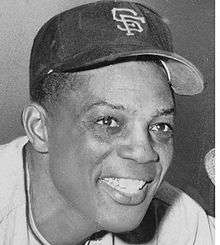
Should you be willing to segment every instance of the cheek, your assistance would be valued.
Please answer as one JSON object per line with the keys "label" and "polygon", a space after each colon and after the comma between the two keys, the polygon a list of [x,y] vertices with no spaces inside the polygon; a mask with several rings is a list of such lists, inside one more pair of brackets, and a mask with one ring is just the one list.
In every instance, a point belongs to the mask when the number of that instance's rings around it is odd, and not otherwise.
{"label": "cheek", "polygon": [[162,142],[154,144],[153,147],[154,149],[157,153],[159,157],[159,166],[161,175],[164,176],[170,165],[172,161],[173,155],[173,140],[172,138],[168,141],[166,141],[166,144],[162,143]]}
{"label": "cheek", "polygon": [[101,141],[91,133],[90,132],[86,130],[82,130],[80,134],[73,134],[71,142],[73,142],[70,144],[74,145],[74,150],[75,156],[81,163],[87,165],[84,167],[88,167],[89,164],[91,168],[95,168],[101,164],[103,160],[104,159],[111,153],[114,148],[111,142],[107,142]]}
{"label": "cheek", "polygon": [[97,204],[97,193],[96,182],[103,169],[103,160],[111,153],[112,149],[111,144],[101,143],[95,138],[91,136],[88,132],[76,130],[68,130],[68,133],[56,139],[56,147],[53,147],[53,159],[50,165],[50,171],[52,180],[60,195],[69,203],[82,213],[89,217],[95,215],[99,211],[95,211],[102,200]]}
{"label": "cheek", "polygon": [[85,178],[89,179],[96,174],[100,167],[99,166],[103,159],[110,153],[112,148],[110,144],[100,142],[85,130],[80,127],[72,127],[74,128],[66,127],[62,127],[56,131],[51,139],[52,144],[50,150],[50,156],[51,166],[58,174],[62,174],[65,181],[65,175],[72,177],[72,182],[74,182],[74,179]]}

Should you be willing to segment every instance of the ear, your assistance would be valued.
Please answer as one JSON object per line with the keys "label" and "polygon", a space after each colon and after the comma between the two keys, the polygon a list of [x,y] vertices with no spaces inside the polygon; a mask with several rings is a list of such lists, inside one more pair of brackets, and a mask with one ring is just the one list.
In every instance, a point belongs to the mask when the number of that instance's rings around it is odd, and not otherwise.
{"label": "ear", "polygon": [[35,150],[42,153],[47,153],[48,151],[48,132],[46,122],[47,115],[45,109],[41,106],[35,103],[28,105],[23,111],[22,115],[22,119],[23,125],[30,142],[31,142]]}

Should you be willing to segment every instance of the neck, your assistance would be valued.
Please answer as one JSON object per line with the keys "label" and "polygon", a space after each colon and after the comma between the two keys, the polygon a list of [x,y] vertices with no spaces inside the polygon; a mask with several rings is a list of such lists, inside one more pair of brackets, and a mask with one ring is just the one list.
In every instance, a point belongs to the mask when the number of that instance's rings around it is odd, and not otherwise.
{"label": "neck", "polygon": [[48,164],[49,160],[48,154],[41,154],[35,151],[30,143],[25,146],[26,156],[26,166],[28,170],[30,179],[29,181],[30,185],[29,190],[29,197],[31,205],[31,209],[35,225],[43,237],[52,245],[58,244],[61,245],[78,245],[82,244],[94,233],[98,231],[97,225],[93,222],[81,214],[71,205],[67,203],[54,186],[50,176]]}

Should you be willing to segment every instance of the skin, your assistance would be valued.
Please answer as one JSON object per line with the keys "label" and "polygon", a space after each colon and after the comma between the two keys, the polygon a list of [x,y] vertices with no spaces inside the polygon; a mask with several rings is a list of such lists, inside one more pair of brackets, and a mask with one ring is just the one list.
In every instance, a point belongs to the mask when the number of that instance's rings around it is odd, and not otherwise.
{"label": "skin", "polygon": [[[52,244],[80,244],[96,231],[105,230],[116,232],[122,232],[132,230],[139,225],[172,160],[173,151],[174,101],[167,81],[167,77],[159,66],[151,62],[144,62],[130,61],[79,73],[85,81],[79,92],[70,91],[65,100],[60,106],[55,117],[50,118],[42,107],[33,103],[25,109],[23,115],[23,122],[30,141],[26,146],[27,158],[30,173],[32,210],[35,222],[42,235]],[[151,183],[144,193],[143,197],[136,203],[129,201],[125,204],[121,204],[110,195],[105,186],[100,180],[106,176],[126,178],[151,180]]]}

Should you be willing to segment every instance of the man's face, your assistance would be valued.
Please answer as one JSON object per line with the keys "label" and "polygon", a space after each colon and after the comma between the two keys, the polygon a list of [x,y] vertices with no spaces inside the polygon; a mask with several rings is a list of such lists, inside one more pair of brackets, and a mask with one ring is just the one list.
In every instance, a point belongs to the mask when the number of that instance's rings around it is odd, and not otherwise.
{"label": "man's face", "polygon": [[51,179],[61,195],[72,208],[80,214],[96,224],[101,229],[117,232],[132,230],[141,222],[151,201],[171,162],[173,150],[172,130],[173,126],[173,111],[174,105],[172,95],[164,74],[160,67],[151,62],[142,63],[130,61],[83,72],[79,74],[85,81],[79,93],[71,92],[63,106],[59,114],[58,120],[54,120],[50,126],[49,141],[50,169]]}

